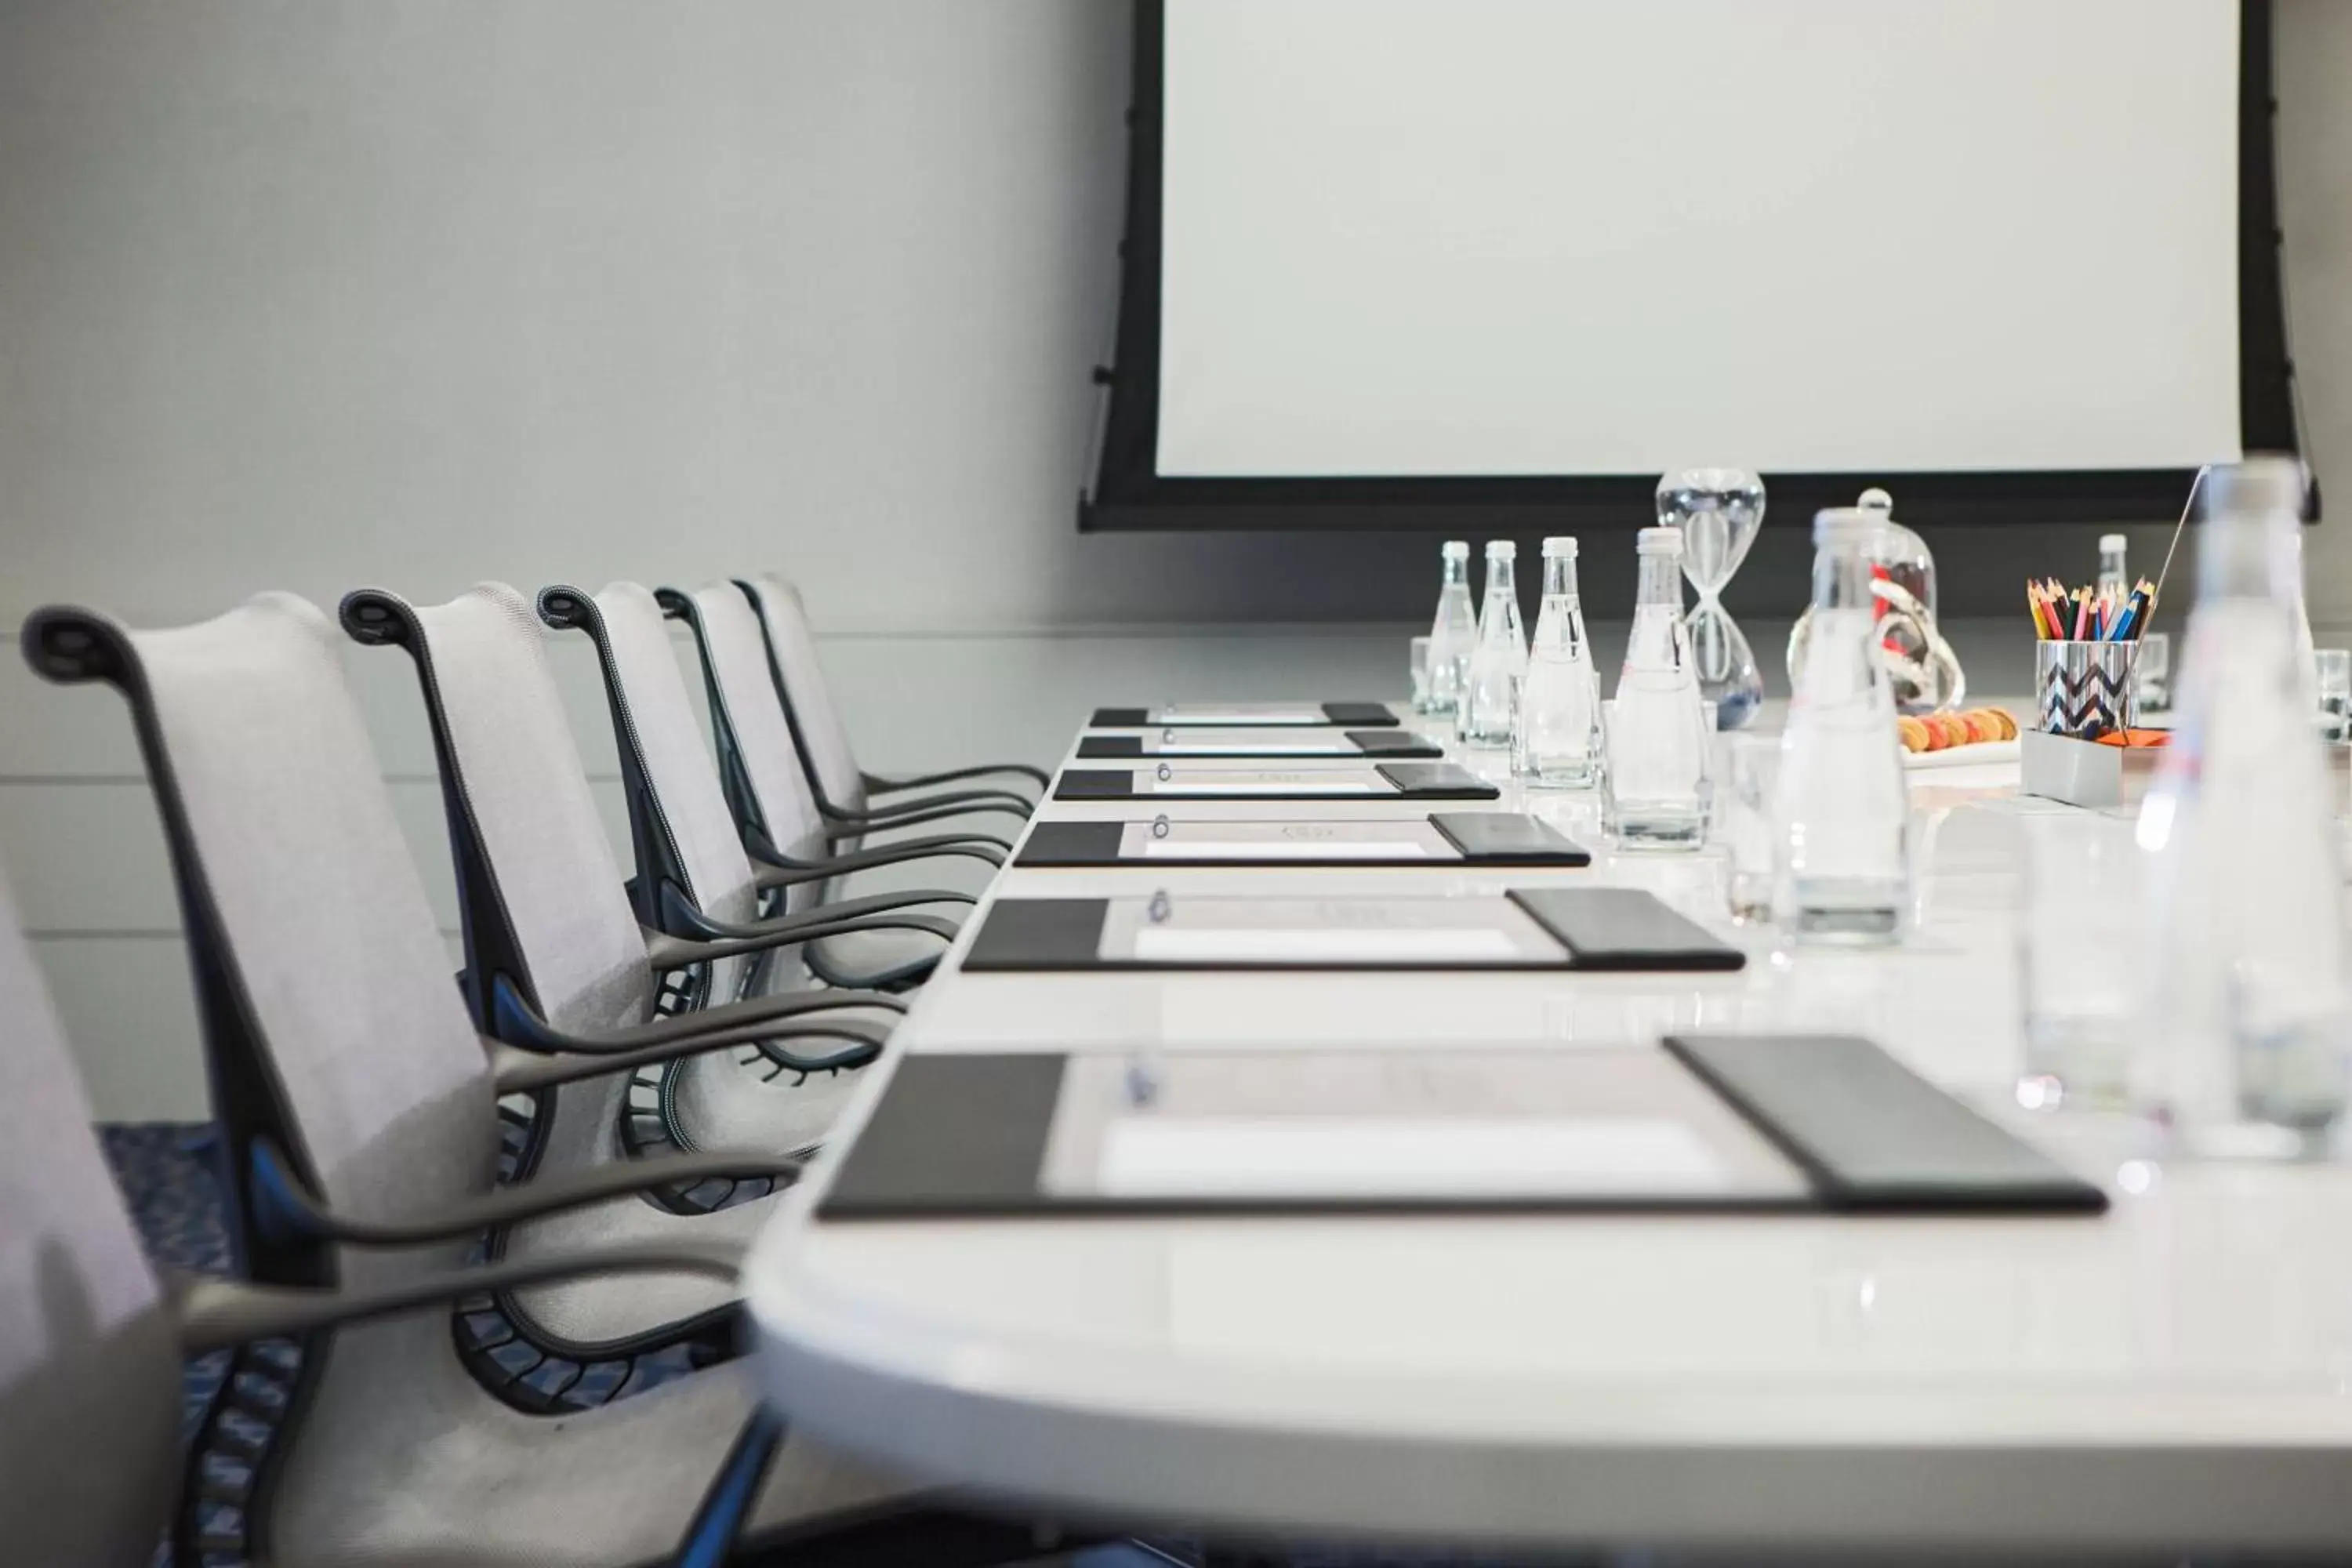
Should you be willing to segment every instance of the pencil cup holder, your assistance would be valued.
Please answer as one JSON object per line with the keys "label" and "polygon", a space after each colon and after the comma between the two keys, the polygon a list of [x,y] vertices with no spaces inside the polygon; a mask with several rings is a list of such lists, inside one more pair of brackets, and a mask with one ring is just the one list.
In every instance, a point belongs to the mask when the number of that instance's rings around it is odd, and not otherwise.
{"label": "pencil cup holder", "polygon": [[2045,640],[2036,643],[2037,706],[2036,728],[2049,733],[2093,742],[2129,727],[2134,716],[2133,677],[2137,644],[2129,641]]}

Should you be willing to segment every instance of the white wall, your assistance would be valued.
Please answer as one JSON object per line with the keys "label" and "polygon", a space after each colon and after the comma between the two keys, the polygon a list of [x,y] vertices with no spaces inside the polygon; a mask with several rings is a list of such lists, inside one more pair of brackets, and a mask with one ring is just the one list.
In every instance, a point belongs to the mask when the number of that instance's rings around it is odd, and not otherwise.
{"label": "white wall", "polygon": [[[1393,690],[1403,620],[1425,613],[1426,541],[1078,537],[1072,517],[1093,415],[1086,373],[1107,340],[1123,187],[1127,5],[1102,0],[0,0],[0,629],[40,602],[81,599],[145,623],[196,618],[267,584],[328,601],[363,581],[437,597],[478,578],[686,581],[773,563],[804,584],[867,761],[887,768],[1055,752],[1084,704],[1149,697]],[[183,960],[157,830],[118,701],[45,687],[0,656],[0,852],[108,1118],[194,1116],[203,1103]],[[2294,326],[2322,472],[2351,507],[2352,414],[2352,263],[2339,193],[2352,186],[2352,5],[2282,0],[2283,136]],[[425,742],[402,659],[354,650],[351,662],[403,816],[436,890],[447,875]],[[1953,589],[2004,607],[2018,573],[1984,535],[1938,539]],[[1731,603],[1783,611],[1803,582],[1799,528],[1752,557]],[[575,637],[555,644],[591,769],[612,798],[610,739]],[[2352,624],[2352,549],[2330,523],[2312,550],[2319,618]],[[1604,605],[1630,586],[1630,551],[1588,550],[1588,590]],[[2091,531],[2068,531],[2062,547],[2087,563]]]}

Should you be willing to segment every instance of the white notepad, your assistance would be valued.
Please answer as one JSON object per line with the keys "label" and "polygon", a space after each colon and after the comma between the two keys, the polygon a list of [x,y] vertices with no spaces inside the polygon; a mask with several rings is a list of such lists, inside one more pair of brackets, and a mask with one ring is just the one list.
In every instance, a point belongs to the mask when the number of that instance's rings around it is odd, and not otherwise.
{"label": "white notepad", "polygon": [[1215,928],[1150,925],[1135,931],[1130,956],[1142,962],[1223,963],[1340,962],[1382,963],[1508,961],[1522,957],[1522,950],[1510,932],[1498,928],[1473,926],[1289,928]]}
{"label": "white notepad", "polygon": [[1420,843],[1400,839],[1364,841],[1277,839],[1195,841],[1152,839],[1142,847],[1145,858],[1177,860],[1213,859],[1276,861],[1426,858],[1429,851]]}
{"label": "white notepad", "polygon": [[1564,1192],[1667,1194],[1722,1192],[1730,1181],[1724,1163],[1685,1122],[1663,1117],[1487,1118],[1283,1117],[1131,1117],[1118,1119],[1104,1130],[1097,1171],[1098,1191],[1105,1195],[1143,1198],[1235,1194],[1269,1197],[1551,1195]]}

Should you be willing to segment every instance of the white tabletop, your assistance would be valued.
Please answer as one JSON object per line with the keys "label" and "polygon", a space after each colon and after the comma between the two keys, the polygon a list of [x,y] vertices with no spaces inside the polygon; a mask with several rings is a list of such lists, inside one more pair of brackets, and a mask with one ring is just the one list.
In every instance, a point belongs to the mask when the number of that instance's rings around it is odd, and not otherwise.
{"label": "white tabletop", "polygon": [[[1441,897],[1551,881],[1643,885],[1751,952],[1745,973],[1717,975],[1166,973],[964,975],[943,964],[849,1113],[853,1137],[901,1053],[1213,1046],[1437,1050],[1471,1041],[1580,1047],[1651,1041],[1667,1030],[1830,1028],[1864,1033],[2102,1182],[2115,1206],[2100,1218],[1613,1217],[1127,1219],[814,1223],[831,1160],[791,1194],[751,1257],[747,1285],[772,1392],[801,1429],[921,1476],[1135,1521],[1517,1542],[2172,1549],[2352,1546],[2352,1181],[2339,1166],[2165,1165],[2127,1122],[2019,1110],[2011,1095],[2020,1053],[2012,947],[2022,817],[2072,810],[2013,795],[2013,767],[1916,775],[1917,930],[1890,953],[1790,952],[1725,919],[1720,858],[1609,854],[1587,799],[1506,789],[1499,808],[1535,810],[1596,851],[1589,870],[1008,869],[991,896],[1358,889]],[[1040,817],[1345,817],[1345,805],[1047,804]]]}

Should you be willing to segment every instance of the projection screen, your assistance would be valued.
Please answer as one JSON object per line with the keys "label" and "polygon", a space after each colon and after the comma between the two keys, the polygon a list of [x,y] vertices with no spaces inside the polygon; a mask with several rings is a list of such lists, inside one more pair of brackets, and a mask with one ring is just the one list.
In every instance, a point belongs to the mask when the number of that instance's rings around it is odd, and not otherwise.
{"label": "projection screen", "polygon": [[1090,526],[1420,526],[1465,504],[1618,510],[1665,468],[1702,463],[1753,467],[1783,487],[1848,500],[1859,481],[1900,483],[1906,515],[1923,521],[2107,521],[2165,513],[2197,465],[2294,443],[2278,297],[2268,116],[2242,113],[2247,92],[2268,103],[2268,9],[2236,0],[1168,0],[1142,5],[1122,315]]}

